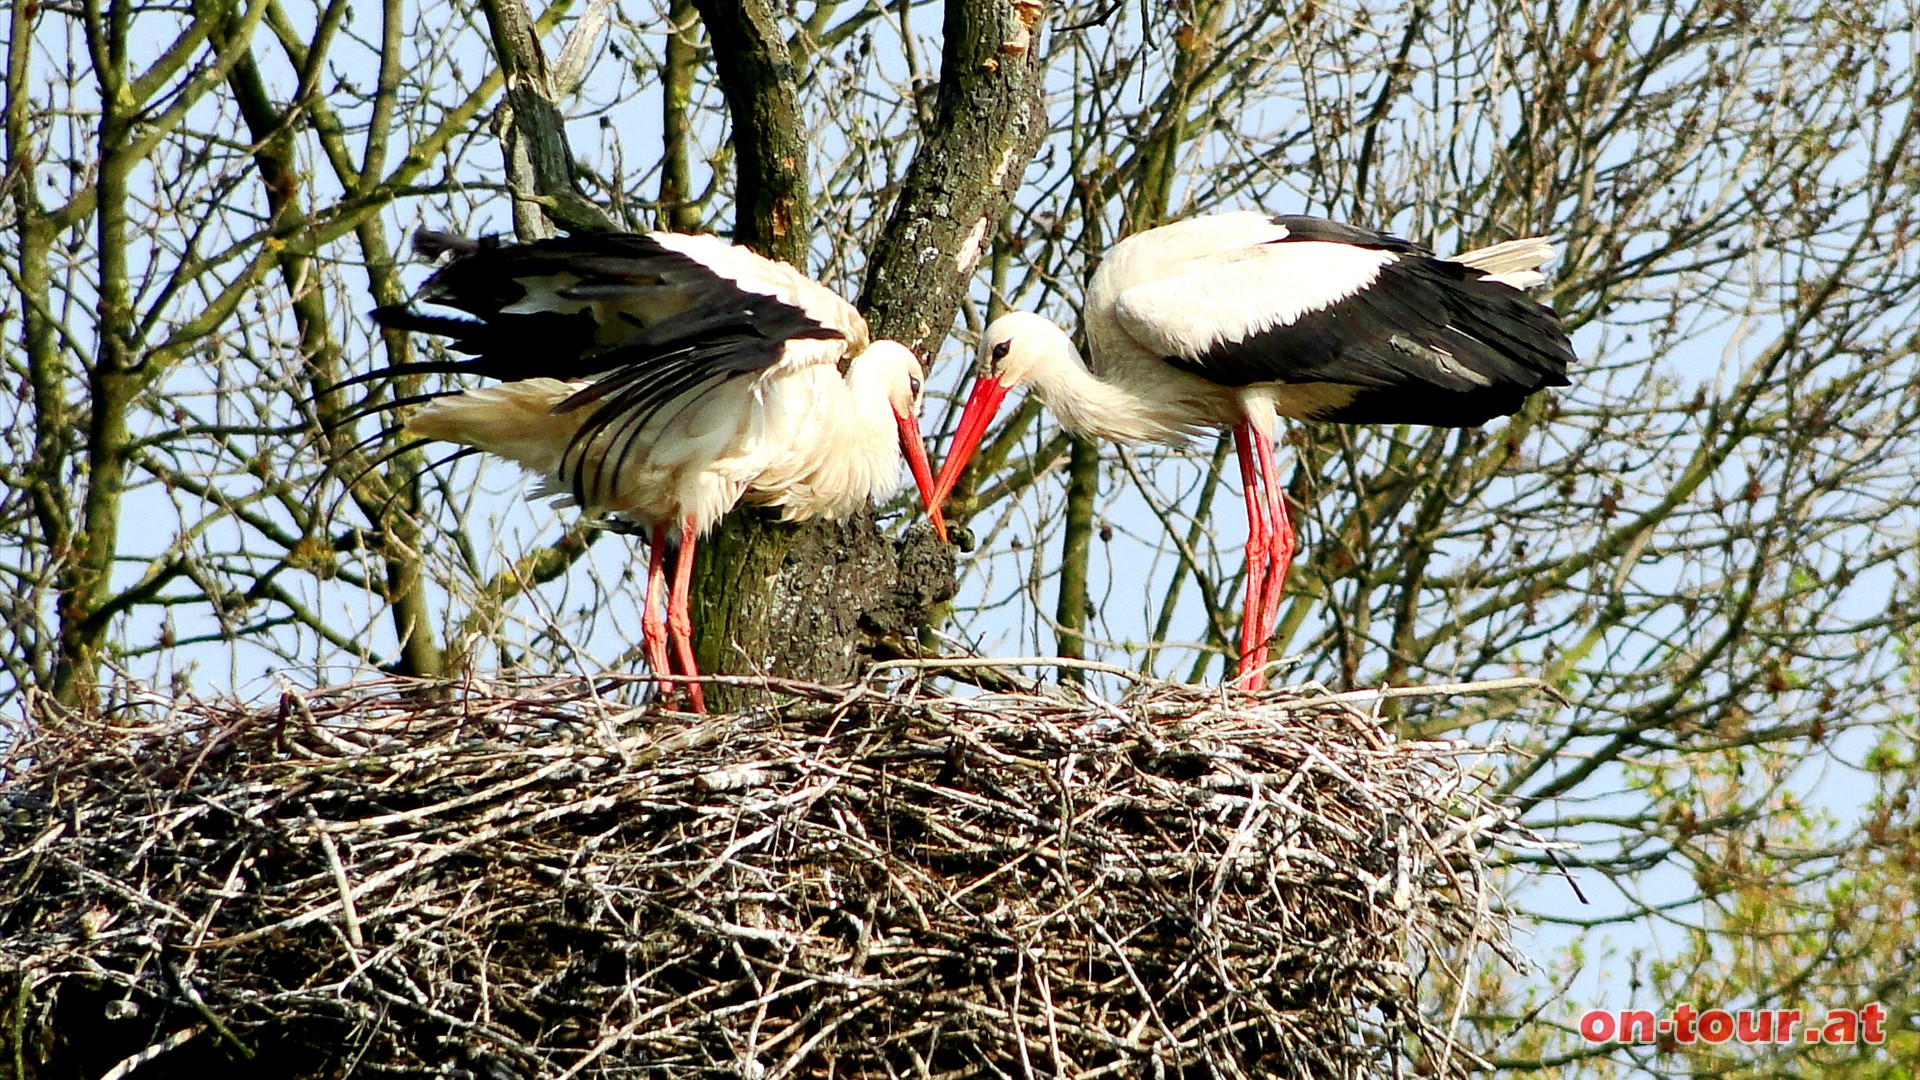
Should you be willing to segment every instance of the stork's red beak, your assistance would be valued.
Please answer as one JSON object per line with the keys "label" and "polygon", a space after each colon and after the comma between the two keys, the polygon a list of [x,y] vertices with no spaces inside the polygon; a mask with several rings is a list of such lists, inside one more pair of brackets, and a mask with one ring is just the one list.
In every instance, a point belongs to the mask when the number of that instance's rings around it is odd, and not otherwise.
{"label": "stork's red beak", "polygon": [[940,503],[934,496],[934,486],[930,466],[925,451],[924,442],[916,415],[895,409],[900,438],[900,446],[907,459],[922,500],[939,538],[947,541],[948,535]]}
{"label": "stork's red beak", "polygon": [[931,506],[941,506],[974,453],[1010,389],[993,376],[981,376],[976,381],[964,409],[931,498]]}

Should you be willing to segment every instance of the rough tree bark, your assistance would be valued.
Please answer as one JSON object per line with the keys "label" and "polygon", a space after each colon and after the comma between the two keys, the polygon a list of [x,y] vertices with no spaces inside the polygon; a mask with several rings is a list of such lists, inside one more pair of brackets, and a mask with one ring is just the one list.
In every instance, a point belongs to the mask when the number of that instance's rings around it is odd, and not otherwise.
{"label": "rough tree bark", "polygon": [[[923,133],[896,205],[871,257],[860,305],[878,336],[900,339],[928,359],[947,336],[990,231],[1002,218],[1045,129],[1037,39],[1044,4],[1001,0],[949,0],[945,13],[942,73],[935,119]],[[762,512],[735,512],[701,548],[693,615],[699,660],[707,670],[838,681],[854,676],[864,655],[906,651],[928,609],[953,592],[953,552],[919,529],[897,546],[879,533],[868,513],[840,523],[781,524]],[[738,195],[735,240],[805,267],[809,224],[805,133],[799,126],[793,65],[775,7],[764,0],[695,0],[711,39],[733,123]],[[723,707],[742,704],[746,693],[719,688],[709,697]]]}

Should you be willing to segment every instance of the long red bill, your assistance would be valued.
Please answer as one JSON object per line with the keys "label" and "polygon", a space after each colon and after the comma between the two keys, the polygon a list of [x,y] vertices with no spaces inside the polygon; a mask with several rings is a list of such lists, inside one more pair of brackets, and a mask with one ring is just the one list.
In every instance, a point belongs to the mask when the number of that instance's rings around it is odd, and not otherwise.
{"label": "long red bill", "polygon": [[947,540],[948,534],[940,503],[933,496],[934,486],[930,467],[925,451],[923,438],[916,417],[911,413],[903,413],[896,410],[896,418],[899,429],[901,449],[906,456],[921,498],[938,536],[943,541]]}
{"label": "long red bill", "polygon": [[983,376],[977,379],[964,409],[931,498],[931,505],[942,506],[959,476],[977,449],[989,425],[994,418],[1009,389],[992,376]]}

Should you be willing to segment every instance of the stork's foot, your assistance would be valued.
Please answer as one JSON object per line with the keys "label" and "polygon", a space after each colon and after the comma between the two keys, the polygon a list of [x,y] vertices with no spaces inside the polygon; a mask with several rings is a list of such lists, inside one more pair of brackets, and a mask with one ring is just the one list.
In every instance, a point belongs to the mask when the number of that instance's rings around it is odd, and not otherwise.
{"label": "stork's foot", "polygon": [[677,649],[681,658],[678,674],[692,677],[679,684],[685,687],[692,711],[704,716],[707,712],[704,700],[703,685],[698,680],[699,673],[694,662],[690,646]]}
{"label": "stork's foot", "polygon": [[1237,672],[1236,686],[1243,691],[1256,692],[1265,688],[1265,669],[1267,661],[1267,648],[1263,645],[1250,651],[1243,649]]}

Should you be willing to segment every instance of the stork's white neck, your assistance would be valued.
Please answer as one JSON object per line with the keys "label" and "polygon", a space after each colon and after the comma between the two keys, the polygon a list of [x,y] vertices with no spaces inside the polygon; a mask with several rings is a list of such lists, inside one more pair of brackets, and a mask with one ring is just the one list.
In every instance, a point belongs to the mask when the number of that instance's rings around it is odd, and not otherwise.
{"label": "stork's white neck", "polygon": [[1028,383],[1066,429],[1084,437],[1125,442],[1184,442],[1191,430],[1192,410],[1174,395],[1158,395],[1098,377],[1089,370],[1066,332],[1048,319],[1028,313],[1014,313],[996,321],[988,332],[987,341],[1011,340],[1012,345],[1001,364],[1002,381],[1014,386]]}

